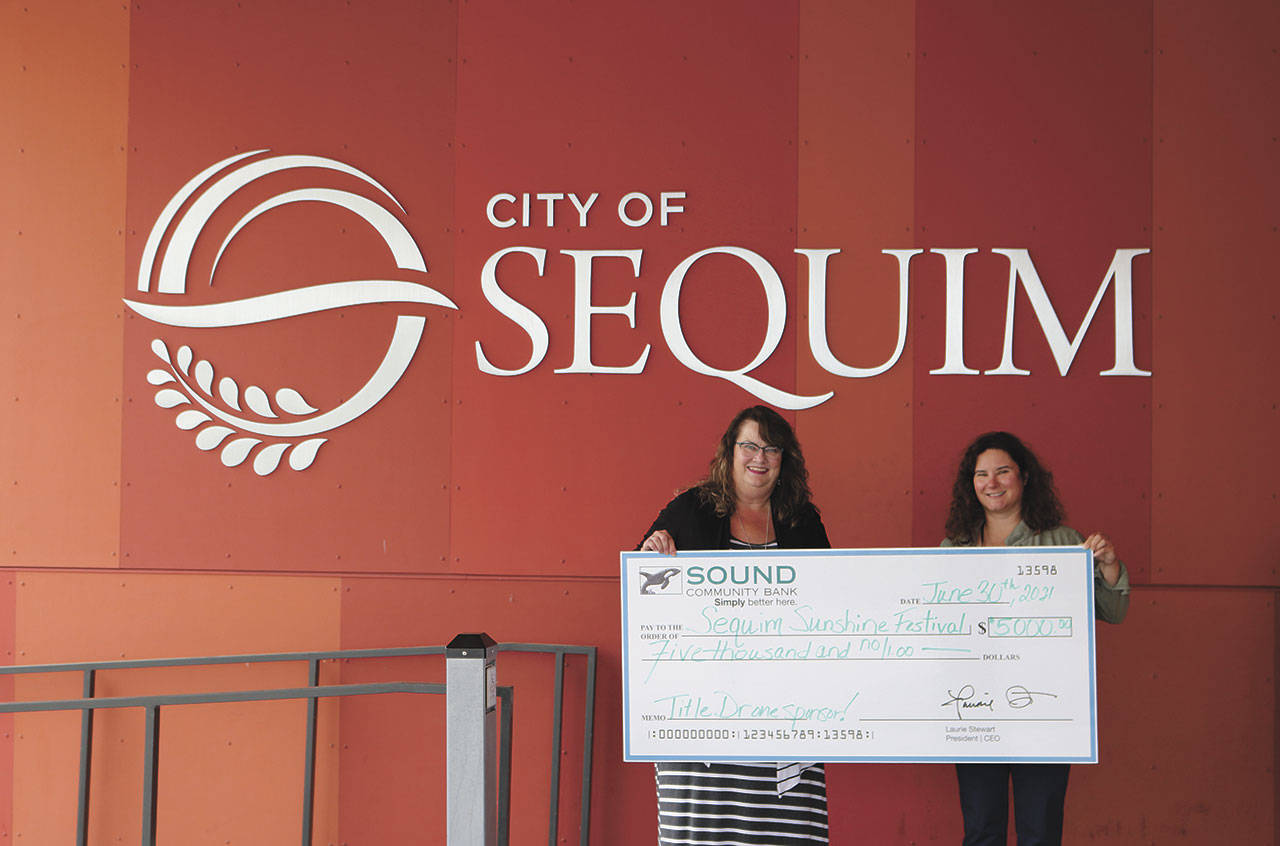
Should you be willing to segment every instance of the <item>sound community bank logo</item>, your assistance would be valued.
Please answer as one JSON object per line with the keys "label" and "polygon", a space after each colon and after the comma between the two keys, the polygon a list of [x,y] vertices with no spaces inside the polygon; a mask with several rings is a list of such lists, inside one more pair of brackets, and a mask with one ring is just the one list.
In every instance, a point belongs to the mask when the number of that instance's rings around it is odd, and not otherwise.
{"label": "sound community bank logo", "polygon": [[679,595],[682,591],[681,568],[670,567],[651,570],[639,570],[640,587],[639,594],[644,595]]}
{"label": "sound community bank logo", "polygon": [[[311,406],[297,389],[280,385],[272,394],[254,383],[242,388],[232,376],[216,377],[214,365],[185,344],[176,346],[157,336],[150,346],[160,365],[146,373],[148,382],[158,388],[154,400],[162,409],[179,409],[174,422],[180,430],[193,432],[197,449],[218,453],[223,466],[236,468],[252,456],[252,467],[260,477],[272,474],[284,463],[297,472],[310,467],[329,434],[366,413],[393,389],[411,362],[425,330],[425,317],[399,314],[383,359],[363,386],[338,406],[325,411]],[[308,155],[279,155],[244,161],[270,151],[256,150],[222,160],[196,175],[170,199],[147,237],[138,273],[138,291],[150,292],[154,277],[156,293],[179,296],[186,293],[188,269],[197,240],[215,212],[238,190],[269,174],[302,169],[332,171],[359,179],[403,214],[404,209],[389,191],[362,171],[336,160]],[[220,328],[270,322],[330,310],[377,303],[398,303],[458,308],[449,298],[430,287],[402,280],[362,279],[327,282],[248,298],[202,305],[152,304],[126,299],[125,304],[139,315],[161,325],[176,328]],[[412,236],[388,206],[360,194],[325,187],[305,187],[280,193],[258,204],[235,224],[219,246],[209,277],[210,286],[226,247],[245,226],[264,213],[291,203],[316,202],[337,206],[359,217],[380,236],[400,270],[426,272],[426,262]],[[159,248],[167,233],[169,238],[163,254]]]}

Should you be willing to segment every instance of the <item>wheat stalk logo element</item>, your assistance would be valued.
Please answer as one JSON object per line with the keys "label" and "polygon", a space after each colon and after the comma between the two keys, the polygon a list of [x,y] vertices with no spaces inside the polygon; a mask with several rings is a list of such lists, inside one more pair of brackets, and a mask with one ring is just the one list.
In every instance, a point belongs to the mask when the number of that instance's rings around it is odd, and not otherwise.
{"label": "wheat stalk logo element", "polygon": [[[214,367],[183,344],[172,356],[165,341],[156,337],[150,348],[165,366],[148,371],[148,382],[158,388],[154,402],[164,409],[183,407],[174,420],[179,430],[196,430],[195,446],[208,452],[219,448],[222,465],[237,467],[257,450],[251,466],[261,477],[274,473],[287,454],[287,464],[296,472],[310,467],[327,438],[317,437],[361,416],[386,396],[407,369],[425,330],[425,317],[399,314],[385,355],[368,381],[344,402],[326,412],[313,407],[292,387],[276,389],[274,406],[267,391],[252,383],[242,391],[235,379],[225,375],[215,384]],[[201,172],[173,196],[157,220],[146,242],[138,275],[138,291],[149,292],[154,275],[157,293],[185,295],[189,263],[199,234],[220,205],[241,188],[264,175],[297,168],[318,168],[352,175],[375,189],[403,213],[403,208],[386,189],[363,172],[335,160],[314,156],[290,155],[261,158],[227,169],[267,150],[258,150],[224,159]],[[407,303],[458,308],[449,298],[429,286],[398,280],[363,279],[323,283],[239,300],[192,306],[151,304],[125,299],[126,306],[145,318],[172,327],[230,327],[278,320],[322,311],[374,303]],[[400,269],[426,272],[425,260],[406,228],[389,208],[359,194],[327,188],[308,188],[285,192],[259,204],[236,223],[219,248],[209,276],[209,285],[228,244],[243,227],[265,212],[289,203],[318,202],[338,206],[358,216],[380,236]],[[158,248],[167,233],[170,238],[162,257]],[[180,218],[177,211],[194,196],[194,200]]]}

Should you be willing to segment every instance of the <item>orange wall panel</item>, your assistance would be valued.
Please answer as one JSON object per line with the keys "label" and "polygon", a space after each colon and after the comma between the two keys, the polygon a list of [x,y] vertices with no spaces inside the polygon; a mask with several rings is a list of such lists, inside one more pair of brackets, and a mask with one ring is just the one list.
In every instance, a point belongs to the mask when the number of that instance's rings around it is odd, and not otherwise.
{"label": "orange wall panel", "polygon": [[[14,663],[15,580],[11,573],[0,574],[0,654],[5,665]],[[13,797],[14,773],[13,768],[15,715],[7,714],[0,718],[0,797]],[[12,832],[13,814],[13,805],[11,801],[0,800],[0,832]],[[13,701],[15,697],[14,676],[0,676],[0,701]]]}
{"label": "orange wall panel", "polygon": [[[339,636],[339,584],[331,579],[228,576],[27,572],[16,574],[17,661],[24,664],[327,649],[336,648]],[[271,843],[297,839],[305,718],[300,703],[283,703],[184,706],[161,711],[161,767],[165,773],[158,817],[162,835],[184,842],[202,842],[214,835],[237,842],[263,842],[256,832],[269,832]],[[14,756],[14,830],[28,842],[67,842],[75,831],[75,773],[78,767],[79,719],[78,714],[20,714]],[[94,775],[90,812],[93,843],[135,840],[140,830],[143,738],[141,709],[100,712],[95,724]],[[303,686],[306,680],[306,664],[102,671],[96,691],[99,696]],[[331,781],[324,774],[336,767],[337,724],[327,717],[320,724],[318,798],[317,835],[337,828]],[[79,698],[81,682],[79,673],[22,677],[15,690],[19,700]]]}
{"label": "orange wall panel", "polygon": [[[651,766],[622,763],[616,563],[675,491],[699,480],[726,420],[755,396],[680,364],[664,342],[658,302],[669,273],[687,255],[722,244],[754,249],[779,273],[788,311],[778,350],[753,375],[790,393],[836,395],[822,406],[788,413],[804,443],[817,502],[837,546],[934,545],[940,537],[956,454],[980,430],[1006,427],[1029,438],[1054,471],[1073,526],[1112,533],[1137,585],[1130,620],[1097,632],[1102,764],[1073,768],[1067,838],[1116,843],[1276,840],[1279,507],[1276,378],[1277,153],[1280,13],[1271,3],[1116,3],[662,2],[636,6],[565,1],[298,5],[181,0],[132,6],[10,5],[1,10],[0,233],[0,560],[0,650],[17,663],[439,643],[483,628],[498,640],[599,644],[593,843],[651,844],[656,821]],[[394,391],[332,437],[307,471],[226,468],[156,403],[154,339],[183,346],[244,385],[291,386],[325,409],[343,402],[376,368],[401,307],[381,303],[238,327],[174,329],[125,310],[119,297],[172,305],[173,295],[137,290],[145,242],[167,201],[203,167],[251,149],[327,157],[367,171],[400,202],[387,207],[426,259],[426,273],[397,266],[386,242],[346,213],[316,202],[286,204],[249,224],[213,267],[221,240],[257,202],[318,185],[386,199],[356,177],[305,167],[263,178],[221,205],[195,240],[184,304],[211,304],[325,282],[385,276],[436,288],[459,306],[407,308],[427,320],[424,339]],[[294,842],[301,764],[301,705],[178,707],[164,718],[160,837],[181,842]],[[392,696],[323,703],[317,843],[439,840],[443,728],[438,697]],[[946,272],[935,248],[977,247],[966,266],[964,354],[970,368],[993,369],[1001,358],[1009,265],[993,248],[1027,247],[1067,333],[1073,335],[1117,248],[1153,248],[1133,262],[1135,358],[1153,377],[1099,377],[1112,363],[1112,296],[1106,295],[1067,377],[1059,375],[1024,293],[1017,295],[1014,355],[1031,376],[942,375]],[[833,842],[949,842],[960,826],[951,766],[837,765],[829,770]],[[0,720],[0,839],[65,843],[73,823],[77,714]],[[757,353],[768,314],[760,283],[738,260],[713,255],[689,271],[679,313],[691,350],[715,367],[739,367]],[[498,680],[517,685],[513,843],[545,840],[550,658],[503,655]],[[141,713],[102,713],[94,741],[93,843],[136,839],[140,820]],[[830,375],[809,350],[808,266],[795,248],[830,249],[826,330],[835,357],[863,367],[883,361],[896,343],[897,263],[880,250],[914,248],[906,350],[891,371],[865,380]],[[100,694],[298,685],[301,666],[104,672]],[[636,310],[588,318],[594,364],[628,365],[650,346],[643,375],[560,373],[575,355],[574,250],[643,250],[638,274],[617,256],[596,260],[591,304]],[[498,367],[516,368],[530,356],[531,339],[481,291],[484,262],[511,245],[547,250],[544,273],[519,253],[499,264],[500,286],[546,322],[547,354],[528,374],[506,377],[480,372],[477,343]],[[527,225],[493,226],[484,207],[496,193],[600,192],[585,228],[564,200],[552,225],[536,199]],[[443,677],[442,659],[325,664],[327,682]],[[628,192],[686,192],[670,222],[628,227],[616,207]],[[577,745],[567,732],[559,837],[575,840]],[[25,699],[78,696],[78,677],[31,677],[1,691]],[[570,662],[570,697],[583,680]]]}
{"label": "orange wall panel", "polygon": [[[652,765],[621,763],[619,594],[616,580],[557,581],[521,578],[409,579],[351,577],[343,583],[343,648],[444,644],[460,633],[485,631],[497,641],[598,645],[592,820],[592,843],[651,843],[657,834]],[[421,703],[405,697],[396,702],[368,699],[344,703],[341,812],[344,839],[354,842],[360,835],[381,843],[443,842],[418,833],[423,824],[442,838],[444,819],[421,812],[422,796],[444,796],[443,751],[443,706],[432,697]],[[497,661],[498,685],[515,685],[512,810],[512,844],[546,843],[546,832],[553,666],[548,656],[500,653]],[[581,723],[582,659],[570,656],[566,672],[563,771],[560,834],[577,843]],[[342,668],[344,681],[403,678],[406,671],[426,681],[443,681],[443,659],[389,659],[376,662],[348,662]],[[385,729],[389,717],[397,717],[403,730],[393,733]]]}
{"label": "orange wall panel", "polygon": [[129,15],[120,4],[51,3],[5,5],[0,11],[0,99],[5,117],[0,123],[0,323],[0,541],[0,564],[116,566],[119,539],[120,407],[120,309],[117,297],[124,256],[125,146],[128,106]]}

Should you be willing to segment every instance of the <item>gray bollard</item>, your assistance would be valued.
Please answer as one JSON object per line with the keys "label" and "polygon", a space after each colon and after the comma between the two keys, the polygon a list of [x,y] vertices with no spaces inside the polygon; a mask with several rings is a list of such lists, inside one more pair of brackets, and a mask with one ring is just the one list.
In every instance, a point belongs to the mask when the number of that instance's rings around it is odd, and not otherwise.
{"label": "gray bollard", "polygon": [[494,640],[484,633],[458,634],[446,647],[446,691],[447,846],[497,846],[496,785],[496,704],[497,694]]}

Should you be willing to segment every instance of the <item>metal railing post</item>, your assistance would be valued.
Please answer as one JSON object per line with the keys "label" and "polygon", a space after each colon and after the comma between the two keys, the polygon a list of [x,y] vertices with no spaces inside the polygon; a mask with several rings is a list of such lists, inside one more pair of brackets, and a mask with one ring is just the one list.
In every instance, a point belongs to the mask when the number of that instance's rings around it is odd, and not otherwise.
{"label": "metal railing post", "polygon": [[496,791],[496,706],[497,694],[494,640],[484,633],[458,634],[446,647],[446,788],[447,846],[497,846]]}
{"label": "metal railing post", "polygon": [[156,841],[158,798],[157,794],[158,782],[160,711],[159,705],[150,705],[145,708],[144,774],[143,779],[143,818],[142,841],[143,846],[155,846]]}
{"label": "metal railing post", "polygon": [[555,655],[555,662],[552,737],[548,839],[549,846],[556,846],[558,837],[560,792],[560,775],[563,740],[562,735],[563,713],[563,698],[565,655],[558,651]]}
{"label": "metal railing post", "polygon": [[501,708],[499,735],[498,806],[498,846],[510,846],[510,825],[512,765],[513,713],[514,691],[512,687],[499,686],[498,691]]}
{"label": "metal railing post", "polygon": [[[301,842],[302,846],[311,846],[313,837],[314,797],[316,769],[317,716],[318,698],[307,699],[306,710],[307,714],[303,796],[302,827]],[[319,658],[313,658],[308,661],[307,686],[312,687],[319,686]]]}
{"label": "metal railing post", "polygon": [[585,685],[585,699],[583,745],[583,760],[581,774],[580,843],[585,846],[589,843],[591,792],[592,760],[594,744],[594,712],[596,677],[596,647],[590,647],[587,653],[587,673]]}
{"label": "metal railing post", "polygon": [[[87,708],[82,712],[80,762],[78,789],[77,825],[76,846],[87,846],[90,787],[91,776],[94,712]],[[82,698],[91,699],[95,696],[96,682],[96,669],[85,669],[83,679]]]}

